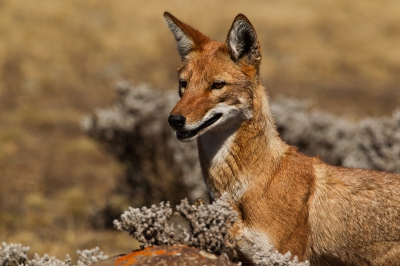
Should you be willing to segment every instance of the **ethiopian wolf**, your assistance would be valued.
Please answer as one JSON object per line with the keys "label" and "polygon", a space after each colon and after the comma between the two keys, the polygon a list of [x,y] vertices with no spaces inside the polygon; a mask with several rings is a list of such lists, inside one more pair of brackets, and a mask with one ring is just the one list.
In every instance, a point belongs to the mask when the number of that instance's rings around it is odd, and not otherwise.
{"label": "ethiopian wolf", "polygon": [[266,92],[260,81],[259,72],[261,57],[260,45],[255,30],[247,18],[241,13],[235,18],[224,43],[216,42],[165,11],[164,17],[177,42],[182,64],[179,70],[179,94],[181,98],[171,112],[168,120],[180,141],[197,140],[201,166],[207,188],[212,199],[218,198],[224,193],[228,194],[230,203],[239,214],[239,220],[231,229],[229,233],[233,240],[238,238],[237,251],[241,259],[250,262],[254,253],[253,244],[266,247],[271,245],[281,253],[289,251],[301,260],[310,260],[312,265],[395,265],[400,262],[400,175],[391,173],[331,166],[316,158],[307,157],[282,141],[278,135],[270,109]]}

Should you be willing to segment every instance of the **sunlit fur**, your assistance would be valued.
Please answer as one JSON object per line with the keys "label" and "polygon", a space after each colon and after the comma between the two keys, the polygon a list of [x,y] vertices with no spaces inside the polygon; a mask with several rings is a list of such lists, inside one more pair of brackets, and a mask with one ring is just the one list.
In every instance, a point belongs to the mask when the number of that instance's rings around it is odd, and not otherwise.
{"label": "sunlit fur", "polygon": [[[170,13],[165,13],[168,24],[180,47],[187,45],[179,43],[181,39],[193,45],[182,56],[182,65],[179,70],[179,79],[187,81],[187,87],[182,91],[182,97],[171,112],[172,115],[182,115],[187,119],[183,130],[196,129],[216,113],[221,113],[223,117],[188,140],[197,139],[200,161],[206,185],[211,198],[216,199],[226,192],[233,207],[239,214],[239,220],[230,230],[231,239],[237,239],[237,251],[243,261],[251,261],[254,254],[253,244],[263,247],[271,245],[281,253],[289,251],[301,260],[310,260],[313,265],[396,265],[400,260],[400,175],[374,171],[330,166],[315,158],[305,156],[279,138],[269,106],[267,94],[259,79],[259,68],[261,60],[261,52],[254,28],[245,16],[239,14],[235,19],[224,44],[212,40],[175,18]],[[214,81],[223,81],[227,84],[220,89],[211,89]]]}

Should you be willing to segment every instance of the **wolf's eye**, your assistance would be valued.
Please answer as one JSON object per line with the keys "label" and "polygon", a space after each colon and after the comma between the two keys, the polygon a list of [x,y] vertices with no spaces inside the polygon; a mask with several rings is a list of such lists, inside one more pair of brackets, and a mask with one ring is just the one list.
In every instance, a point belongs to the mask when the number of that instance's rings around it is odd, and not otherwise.
{"label": "wolf's eye", "polygon": [[226,84],[226,83],[222,81],[218,81],[213,83],[211,88],[214,89],[222,89]]}
{"label": "wolf's eye", "polygon": [[186,88],[187,86],[187,81],[185,80],[180,80],[179,83],[179,89]]}
{"label": "wolf's eye", "polygon": [[186,90],[187,85],[187,81],[183,80],[180,80],[179,83],[179,88],[178,92],[180,97],[182,98],[183,92],[185,88]]}

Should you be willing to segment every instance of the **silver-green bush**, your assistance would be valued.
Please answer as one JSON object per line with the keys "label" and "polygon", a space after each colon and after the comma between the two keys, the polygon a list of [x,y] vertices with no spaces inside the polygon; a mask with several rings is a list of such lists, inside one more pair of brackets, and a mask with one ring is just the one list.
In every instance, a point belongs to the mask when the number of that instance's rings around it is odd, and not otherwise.
{"label": "silver-green bush", "polygon": [[[177,93],[166,93],[153,89],[146,85],[130,86],[127,82],[121,81],[116,85],[117,99],[112,108],[95,110],[93,114],[84,119],[83,128],[89,135],[98,140],[113,154],[127,165],[127,183],[123,187],[129,187],[134,205],[139,206],[168,200],[175,204],[185,197],[194,200],[199,197],[207,198],[203,179],[199,169],[196,142],[182,143],[178,141],[167,123],[167,118],[169,113],[178,100]],[[271,108],[281,137],[288,143],[298,147],[301,152],[313,156],[319,156],[327,163],[349,167],[367,168],[395,172],[400,172],[400,110],[394,111],[391,117],[377,118],[367,118],[357,122],[352,122],[322,111],[311,111],[310,106],[306,102],[280,97],[271,102]]]}

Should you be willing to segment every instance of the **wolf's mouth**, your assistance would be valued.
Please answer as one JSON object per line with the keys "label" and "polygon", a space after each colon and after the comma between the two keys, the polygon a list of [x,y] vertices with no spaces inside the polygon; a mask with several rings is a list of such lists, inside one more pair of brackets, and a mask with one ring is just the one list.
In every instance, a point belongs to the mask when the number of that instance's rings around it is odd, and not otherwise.
{"label": "wolf's mouth", "polygon": [[178,139],[181,140],[189,138],[195,136],[199,131],[208,127],[215,123],[222,115],[223,114],[219,113],[215,115],[208,120],[206,121],[196,129],[187,131],[177,131],[176,134]]}

